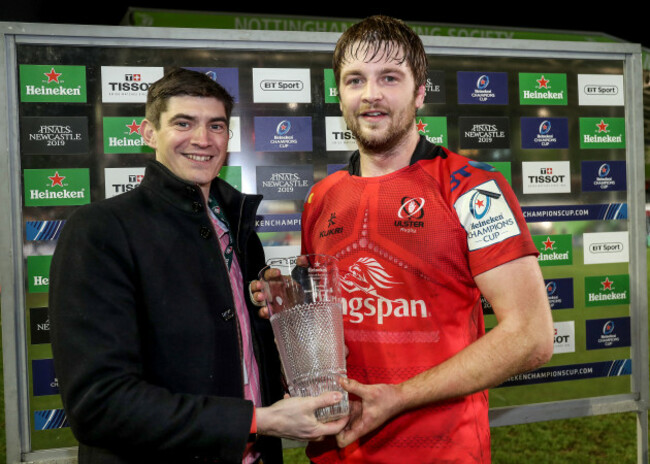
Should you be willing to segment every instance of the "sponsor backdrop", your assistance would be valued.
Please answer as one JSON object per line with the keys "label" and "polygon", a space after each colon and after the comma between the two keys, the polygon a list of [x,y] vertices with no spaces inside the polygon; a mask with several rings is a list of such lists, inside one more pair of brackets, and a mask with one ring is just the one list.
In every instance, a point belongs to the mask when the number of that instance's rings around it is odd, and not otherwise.
{"label": "sponsor backdrop", "polygon": [[[256,226],[270,258],[299,252],[301,203],[312,185],[345,164],[356,144],[342,119],[328,53],[224,51],[18,45],[17,67],[23,207],[27,334],[29,349],[31,442],[34,450],[74,445],[61,404],[51,358],[47,297],[50,260],[62,227],[74,208],[138,188],[146,161],[154,156],[139,135],[147,89],[171,66],[185,66],[207,74],[228,88],[237,101],[230,127],[230,155],[220,177],[245,192],[264,194]],[[555,356],[544,369],[514,377],[491,392],[492,407],[630,392],[629,250],[626,193],[625,109],[622,62],[549,59],[431,56],[425,104],[414,121],[422,135],[478,162],[490,163],[510,181],[521,203],[537,248],[555,321]],[[488,301],[483,301],[488,329],[497,324]],[[473,250],[484,246],[484,236],[475,236],[467,243]],[[461,208],[472,209],[474,196],[466,197]],[[488,182],[483,188],[488,193],[498,188]]]}

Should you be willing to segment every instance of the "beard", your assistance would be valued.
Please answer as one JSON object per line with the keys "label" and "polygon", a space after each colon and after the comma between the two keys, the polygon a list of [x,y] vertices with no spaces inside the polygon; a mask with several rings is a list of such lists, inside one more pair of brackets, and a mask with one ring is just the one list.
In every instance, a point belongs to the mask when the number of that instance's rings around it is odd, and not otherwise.
{"label": "beard", "polygon": [[396,146],[412,131],[415,120],[416,110],[415,103],[396,113],[377,108],[378,111],[382,111],[390,117],[389,127],[375,127],[371,124],[360,122],[360,114],[370,109],[351,113],[344,110],[343,115],[348,128],[355,138],[360,150],[367,152],[382,153],[387,152]]}

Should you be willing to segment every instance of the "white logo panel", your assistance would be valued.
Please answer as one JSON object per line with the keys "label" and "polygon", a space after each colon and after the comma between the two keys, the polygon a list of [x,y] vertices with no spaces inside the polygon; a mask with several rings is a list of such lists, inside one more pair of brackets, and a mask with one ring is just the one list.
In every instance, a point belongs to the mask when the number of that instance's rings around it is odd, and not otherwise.
{"label": "white logo panel", "polygon": [[624,106],[624,92],[623,75],[593,74],[578,74],[578,83],[579,105],[590,106]]}
{"label": "white logo panel", "polygon": [[629,246],[628,231],[620,232],[587,233],[583,234],[584,260],[584,264],[593,264],[612,263],[629,262]]}
{"label": "white logo panel", "polygon": [[228,151],[232,153],[235,152],[241,152],[241,134],[240,117],[236,117],[232,116],[230,119],[229,128],[229,134]]}
{"label": "white logo panel", "polygon": [[163,77],[165,70],[161,67],[123,67],[101,66],[102,95],[102,102],[107,103],[145,103],[149,87],[156,81]]}
{"label": "white logo panel", "polygon": [[348,129],[343,117],[325,117],[326,145],[326,151],[353,151],[357,149],[357,145],[354,137],[349,129]]}
{"label": "white logo panel", "polygon": [[310,70],[299,68],[253,68],[253,98],[255,103],[311,103],[311,96]]}
{"label": "white logo panel", "polygon": [[554,347],[553,352],[554,354],[563,353],[571,353],[575,352],[575,321],[566,321],[564,322],[554,322]]}
{"label": "white logo panel", "polygon": [[145,168],[131,167],[127,168],[105,168],[105,198],[110,198],[134,189],[139,186],[144,176]]}
{"label": "white logo panel", "polygon": [[571,189],[570,161],[556,161],[554,162],[522,162],[522,170],[523,194],[529,194],[566,193],[570,193]]}

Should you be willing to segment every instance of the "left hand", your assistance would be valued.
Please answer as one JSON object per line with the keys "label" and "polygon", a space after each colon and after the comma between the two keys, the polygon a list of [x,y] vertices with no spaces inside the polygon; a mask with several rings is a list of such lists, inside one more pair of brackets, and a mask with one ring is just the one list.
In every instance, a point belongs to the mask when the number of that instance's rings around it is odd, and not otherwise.
{"label": "left hand", "polygon": [[383,384],[365,385],[351,379],[342,379],[340,382],[343,388],[350,393],[359,397],[360,401],[350,401],[350,414],[348,423],[344,429],[338,433],[336,437],[338,446],[344,448],[363,436],[373,431],[401,412],[399,385]]}

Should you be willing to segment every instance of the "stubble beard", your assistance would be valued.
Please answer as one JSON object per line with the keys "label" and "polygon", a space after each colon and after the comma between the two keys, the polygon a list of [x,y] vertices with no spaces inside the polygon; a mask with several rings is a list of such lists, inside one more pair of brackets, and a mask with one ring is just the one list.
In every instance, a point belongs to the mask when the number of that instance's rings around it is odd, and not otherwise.
{"label": "stubble beard", "polygon": [[377,128],[375,129],[367,127],[362,129],[357,114],[351,114],[344,113],[344,118],[348,128],[355,138],[360,150],[369,153],[385,153],[390,151],[402,141],[410,132],[415,121],[416,110],[414,108],[401,118],[398,114],[399,124],[392,124],[385,130]]}

